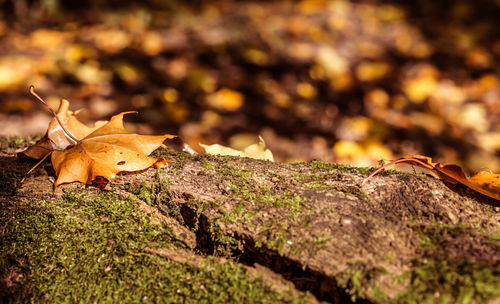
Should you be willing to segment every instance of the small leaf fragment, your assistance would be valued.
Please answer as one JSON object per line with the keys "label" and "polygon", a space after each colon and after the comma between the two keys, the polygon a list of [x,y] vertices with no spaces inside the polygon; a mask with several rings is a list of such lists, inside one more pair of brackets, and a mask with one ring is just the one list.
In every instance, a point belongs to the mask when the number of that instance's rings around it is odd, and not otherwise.
{"label": "small leaf fragment", "polygon": [[255,159],[274,161],[273,153],[268,149],[266,149],[266,145],[264,139],[259,135],[259,142],[251,145],[247,147],[240,151],[235,149],[217,144],[209,145],[205,145],[200,143],[199,145],[205,149],[205,153],[212,155],[223,155],[232,156],[247,157]]}

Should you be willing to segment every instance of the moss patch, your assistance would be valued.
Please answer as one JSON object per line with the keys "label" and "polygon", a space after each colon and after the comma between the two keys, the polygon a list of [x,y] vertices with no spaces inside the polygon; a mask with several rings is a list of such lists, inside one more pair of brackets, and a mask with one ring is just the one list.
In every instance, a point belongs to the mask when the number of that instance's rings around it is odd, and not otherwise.
{"label": "moss patch", "polygon": [[13,136],[9,137],[0,137],[0,150],[5,150],[9,148],[18,148],[27,147],[34,144],[41,137],[34,136],[20,137],[16,136]]}
{"label": "moss patch", "polygon": [[1,297],[16,303],[24,303],[33,300],[50,303],[87,302],[142,302],[175,303],[187,301],[205,303],[238,302],[305,302],[305,297],[296,298],[292,293],[279,294],[271,291],[257,278],[250,277],[244,267],[232,262],[220,264],[211,259],[204,260],[201,267],[171,262],[148,252],[145,248],[177,248],[182,245],[172,239],[168,226],[150,220],[150,216],[142,212],[134,201],[121,198],[113,191],[92,194],[81,188],[66,191],[61,200],[32,202],[17,202],[3,203],[0,209],[1,245],[0,261],[1,281]]}
{"label": "moss patch", "polygon": [[492,268],[477,262],[452,262],[444,260],[428,260],[424,263],[421,261],[414,261],[414,270],[399,277],[397,282],[409,281],[409,286],[396,297],[397,301],[407,303],[469,303],[474,302],[481,303],[485,303],[489,300],[500,297],[500,266]]}
{"label": "moss patch", "polygon": [[424,258],[412,260],[413,269],[405,273],[396,279],[396,283],[405,282],[409,286],[397,296],[396,300],[407,303],[468,303],[477,302],[481,303],[500,297],[500,255],[500,243],[495,234],[491,235],[478,232],[469,227],[458,225],[446,225],[437,223],[426,226],[421,231],[420,246]]}

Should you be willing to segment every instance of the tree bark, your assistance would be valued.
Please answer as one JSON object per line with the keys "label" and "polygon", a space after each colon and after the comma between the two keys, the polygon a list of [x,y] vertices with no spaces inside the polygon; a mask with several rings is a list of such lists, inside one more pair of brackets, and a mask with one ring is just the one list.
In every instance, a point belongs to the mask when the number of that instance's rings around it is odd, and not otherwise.
{"label": "tree bark", "polygon": [[[285,164],[244,158],[187,154],[167,149],[154,151],[155,156],[166,157],[174,162],[159,170],[150,169],[139,174],[121,175],[103,190],[88,186],[80,191],[116,191],[120,196],[135,199],[142,210],[170,227],[175,238],[185,246],[185,250],[147,249],[151,253],[179,262],[197,263],[197,259],[206,256],[235,261],[248,269],[266,269],[257,272],[271,287],[290,286],[298,293],[311,292],[311,301],[319,300],[336,303],[355,301],[372,303],[461,301],[486,302],[499,301],[500,251],[500,203],[457,185],[448,185],[437,179],[422,175],[392,171],[377,175],[361,188],[358,183],[372,170],[319,162]],[[5,176],[18,178],[29,169],[31,163],[16,159],[11,150],[3,150],[0,161],[4,177],[1,185],[2,202],[16,208],[12,202],[60,197],[63,192],[75,188],[75,184],[65,185],[52,192],[54,173],[48,161],[22,184]]]}

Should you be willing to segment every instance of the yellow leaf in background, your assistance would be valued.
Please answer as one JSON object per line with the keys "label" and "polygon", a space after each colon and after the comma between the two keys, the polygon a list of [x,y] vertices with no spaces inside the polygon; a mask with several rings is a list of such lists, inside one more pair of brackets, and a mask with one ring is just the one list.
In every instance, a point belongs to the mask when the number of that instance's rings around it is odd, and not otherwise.
{"label": "yellow leaf in background", "polygon": [[115,64],[113,68],[116,73],[119,77],[130,85],[134,85],[140,82],[143,77],[138,69],[132,65],[125,62],[120,62]]}
{"label": "yellow leaf in background", "polygon": [[421,103],[430,96],[431,96],[436,89],[438,84],[435,78],[431,76],[425,76],[406,81],[403,85],[403,90],[409,98],[412,101],[416,103]]}
{"label": "yellow leaf in background", "polygon": [[333,151],[336,156],[342,158],[346,157],[349,158],[356,157],[360,156],[364,154],[364,150],[361,145],[355,142],[351,141],[339,140],[341,141],[336,142],[333,148]]}
{"label": "yellow leaf in background", "polygon": [[302,82],[298,84],[296,90],[297,90],[297,94],[302,97],[307,99],[315,97],[317,93],[315,87],[309,83],[305,82]]}
{"label": "yellow leaf in background", "polygon": [[325,76],[330,77],[342,75],[348,72],[349,68],[349,64],[348,60],[341,56],[334,48],[327,46],[321,46],[318,50],[316,60],[319,66],[323,69]]}
{"label": "yellow leaf in background", "polygon": [[39,49],[48,50],[54,49],[64,45],[70,42],[71,36],[69,33],[62,32],[44,29],[39,29],[31,33],[31,40],[32,46]]}
{"label": "yellow leaf in background", "polygon": [[364,81],[373,81],[378,80],[386,76],[390,70],[390,66],[386,63],[382,62],[364,62],[357,66],[356,71],[356,75],[359,80]]}
{"label": "yellow leaf in background", "polygon": [[410,113],[409,118],[412,125],[419,127],[427,131],[433,135],[437,135],[441,133],[445,127],[444,122],[441,117],[436,116],[436,115],[419,112]]}
{"label": "yellow leaf in background", "polygon": [[215,108],[228,111],[234,111],[238,109],[242,106],[244,102],[244,98],[242,94],[236,91],[224,88],[216,92],[207,96],[206,101],[208,105]]}
{"label": "yellow leaf in background", "polygon": [[187,78],[189,90],[194,92],[199,91],[203,91],[207,93],[211,93],[215,91],[216,85],[216,80],[210,71],[204,68],[200,67],[192,67],[187,71],[188,66],[188,62],[180,59],[179,60],[171,62],[169,69],[174,69],[168,73],[175,77],[181,76],[183,72],[188,72]]}
{"label": "yellow leaf in background", "polygon": [[430,56],[433,52],[433,50],[430,44],[423,42],[421,42],[417,44],[412,48],[411,55],[418,58],[426,58]]}
{"label": "yellow leaf in background", "polygon": [[394,5],[388,4],[384,4],[379,6],[376,13],[379,18],[384,21],[389,21],[400,20],[404,18],[405,18],[405,10],[401,9],[401,8]]}
{"label": "yellow leaf in background", "polygon": [[77,79],[84,83],[91,84],[99,84],[107,82],[113,77],[111,71],[101,70],[98,63],[94,61],[89,61],[86,63],[78,66],[73,72]]}
{"label": "yellow leaf in background", "polygon": [[335,76],[331,78],[329,83],[331,88],[336,91],[337,91],[341,92],[346,91],[352,88],[354,84],[354,80],[352,75],[349,71],[344,74]]}
{"label": "yellow leaf in background", "polygon": [[342,121],[335,131],[338,138],[342,140],[347,140],[360,142],[369,139],[381,139],[385,137],[387,133],[386,127],[382,124],[370,118],[363,116],[355,116],[357,117],[347,118]]}
{"label": "yellow leaf in background", "polygon": [[159,33],[151,31],[147,31],[149,32],[144,33],[142,41],[142,48],[147,55],[152,56],[157,55],[163,51],[163,41],[161,36]]}
{"label": "yellow leaf in background", "polygon": [[178,91],[174,88],[166,88],[163,92],[163,100],[168,103],[174,103],[178,101],[179,95]]}
{"label": "yellow leaf in background", "polygon": [[97,30],[94,34],[94,40],[97,47],[102,50],[109,53],[117,53],[125,48],[131,43],[131,39],[130,34],[126,32],[119,29],[109,29],[105,30]]}
{"label": "yellow leaf in background", "polygon": [[390,100],[390,97],[386,91],[382,89],[375,89],[366,93],[364,97],[364,103],[367,110],[373,117],[381,119],[384,118],[387,111],[388,104]]}
{"label": "yellow leaf in background", "polygon": [[466,101],[467,96],[462,88],[456,85],[453,81],[447,79],[443,79],[445,80],[440,81],[435,91],[432,95],[433,104],[437,103],[436,102],[444,104],[460,104]]}
{"label": "yellow leaf in background", "polygon": [[500,151],[500,132],[493,132],[489,133],[479,134],[478,140],[480,144],[485,150],[492,151]]}
{"label": "yellow leaf in background", "polygon": [[391,151],[380,142],[376,141],[370,141],[364,145],[365,147],[366,154],[368,154],[372,159],[379,160],[386,160],[393,159],[393,155]]}
{"label": "yellow leaf in background", "polygon": [[249,48],[244,51],[243,55],[246,60],[254,64],[259,65],[264,65],[268,63],[269,59],[268,54],[265,52],[261,50],[254,48]]}
{"label": "yellow leaf in background", "polygon": [[24,76],[21,72],[20,74],[17,68],[13,65],[4,64],[0,63],[0,91],[9,90],[7,89],[12,89],[13,86],[16,86],[21,85],[24,81]]}
{"label": "yellow leaf in background", "polygon": [[479,87],[484,91],[485,91],[489,90],[498,86],[499,80],[497,76],[493,74],[486,74],[479,79],[478,84],[479,82]]}
{"label": "yellow leaf in background", "polygon": [[494,61],[493,57],[486,49],[478,48],[474,48],[466,53],[465,56],[465,61],[468,66],[481,69],[487,68],[491,67],[491,66]]}
{"label": "yellow leaf in background", "polygon": [[347,140],[339,140],[333,147],[333,151],[336,157],[336,160],[341,163],[348,163],[354,166],[373,166],[377,164],[379,160],[385,160],[392,159],[393,155],[389,149],[383,146],[381,142],[370,140],[360,143]]}
{"label": "yellow leaf in background", "polygon": [[324,11],[326,6],[327,1],[323,0],[304,0],[298,3],[298,5],[299,11],[305,14],[313,14]]}
{"label": "yellow leaf in background", "polygon": [[294,58],[300,60],[308,60],[312,59],[313,56],[314,58],[315,49],[314,45],[310,43],[300,42],[292,42],[287,48],[288,55],[289,55]]}
{"label": "yellow leaf in background", "polygon": [[205,149],[205,154],[216,155],[237,156],[241,156],[242,151],[237,150],[232,148],[217,144],[207,145],[205,145],[200,143],[199,145]]}
{"label": "yellow leaf in background", "polygon": [[67,46],[64,52],[64,58],[67,62],[76,64],[84,59],[92,58],[96,58],[96,54],[95,49],[93,49],[83,45],[79,45],[73,44],[75,45],[71,45]]}
{"label": "yellow leaf in background", "polygon": [[33,71],[31,61],[28,57],[22,56],[7,56],[3,57],[0,57],[0,91],[14,91],[19,87],[25,85],[27,79],[32,75]]}
{"label": "yellow leaf in background", "polygon": [[454,122],[458,125],[475,130],[479,132],[485,132],[490,128],[490,123],[487,118],[487,112],[483,104],[475,103],[470,103],[462,107],[460,111],[451,117]]}
{"label": "yellow leaf in background", "polygon": [[223,155],[232,156],[247,157],[255,159],[274,161],[273,153],[268,149],[267,150],[263,138],[259,136],[259,143],[254,144],[247,147],[241,151],[217,144],[209,145],[205,145],[200,143],[199,145],[204,148],[206,153],[212,155]]}

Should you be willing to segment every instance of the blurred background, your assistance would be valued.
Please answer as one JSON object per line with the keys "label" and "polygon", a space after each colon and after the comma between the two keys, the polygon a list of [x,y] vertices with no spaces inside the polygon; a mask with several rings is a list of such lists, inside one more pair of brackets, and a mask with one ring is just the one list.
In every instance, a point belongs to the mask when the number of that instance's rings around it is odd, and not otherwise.
{"label": "blurred background", "polygon": [[77,116],[85,123],[107,118],[121,111],[137,110],[140,114],[127,116],[130,131],[149,134],[169,133],[178,135],[194,149],[201,151],[198,143],[219,143],[240,149],[256,141],[261,134],[278,162],[319,160],[352,164],[358,166],[377,166],[380,160],[390,160],[403,155],[424,154],[442,162],[460,164],[471,172],[484,168],[500,172],[500,88],[499,71],[500,43],[500,0],[454,1],[375,1],[310,0],[296,1],[162,1],[158,0],[122,1],[0,0],[0,135],[43,135],[51,118],[48,111],[27,94],[30,84],[57,110],[61,96],[70,100],[72,110],[86,108]]}

